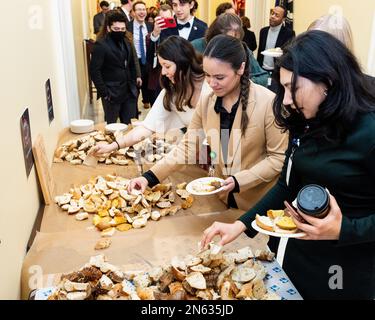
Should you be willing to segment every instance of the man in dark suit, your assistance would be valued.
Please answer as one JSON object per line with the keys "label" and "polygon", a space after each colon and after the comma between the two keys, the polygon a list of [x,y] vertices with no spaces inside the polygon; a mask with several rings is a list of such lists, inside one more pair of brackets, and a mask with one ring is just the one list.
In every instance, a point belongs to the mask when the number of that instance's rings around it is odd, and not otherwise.
{"label": "man in dark suit", "polygon": [[121,0],[121,7],[119,8],[120,12],[121,12],[125,15],[126,19],[126,24],[127,24],[134,19],[133,18],[131,15],[132,8],[133,4],[133,1],[131,0]]}
{"label": "man in dark suit", "polygon": [[274,68],[274,58],[270,57],[266,57],[261,54],[262,51],[274,48],[281,47],[292,39],[295,35],[294,31],[284,26],[284,22],[286,15],[286,10],[282,7],[278,6],[272,9],[271,8],[269,23],[269,27],[262,28],[260,32],[258,57],[256,57],[261,67],[267,71],[272,72]]}
{"label": "man in dark suit", "polygon": [[138,95],[137,82],[141,81],[140,76],[140,71],[137,75],[137,68],[138,60],[134,58],[135,50],[132,43],[126,36],[126,21],[124,15],[118,11],[114,10],[107,14],[107,23],[104,27],[106,32],[95,44],[92,55],[90,65],[90,71],[91,77],[97,89],[98,95],[98,99],[102,97],[106,123],[116,123],[119,117],[122,123],[129,124],[131,119],[138,117],[137,110],[137,99]]}
{"label": "man in dark suit", "polygon": [[100,7],[102,11],[94,16],[93,21],[94,30],[94,34],[98,34],[100,30],[100,28],[104,25],[105,17],[106,14],[109,10],[109,3],[106,1],[101,1],[100,3]]}
{"label": "man in dark suit", "polygon": [[208,27],[206,23],[193,16],[194,9],[197,8],[197,0],[170,0],[177,22],[177,26],[174,28],[169,28],[165,29],[163,21],[159,18],[156,18],[153,32],[151,36],[151,40],[155,42],[160,39],[161,42],[167,38],[172,35],[180,36],[189,41],[204,37],[206,31]]}
{"label": "man in dark suit", "polygon": [[148,78],[149,70],[153,67],[149,65],[149,61],[147,59],[148,52],[150,48],[150,41],[148,36],[153,30],[153,25],[145,21],[147,14],[146,3],[140,0],[133,3],[134,20],[129,23],[127,27],[129,32],[133,34],[133,42],[136,50],[139,63],[141,69],[142,79],[142,88],[141,86],[144,108],[146,109],[150,108],[152,100],[153,95],[148,88]]}

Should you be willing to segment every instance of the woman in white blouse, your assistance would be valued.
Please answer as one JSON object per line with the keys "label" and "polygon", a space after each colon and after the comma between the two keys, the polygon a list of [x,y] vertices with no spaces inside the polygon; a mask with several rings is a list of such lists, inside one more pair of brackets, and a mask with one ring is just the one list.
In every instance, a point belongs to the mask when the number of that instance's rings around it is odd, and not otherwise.
{"label": "woman in white blouse", "polygon": [[204,82],[205,79],[202,64],[202,58],[195,51],[192,45],[186,40],[177,36],[171,36],[160,45],[158,52],[158,58],[162,68],[161,77],[161,84],[163,89],[159,95],[152,108],[144,120],[127,134],[117,139],[117,141],[107,145],[99,145],[93,151],[94,155],[100,156],[100,155],[111,152],[119,148],[129,147],[145,139],[155,133],[166,133],[168,130],[186,128],[190,124],[195,108],[203,91],[209,89],[208,84]]}

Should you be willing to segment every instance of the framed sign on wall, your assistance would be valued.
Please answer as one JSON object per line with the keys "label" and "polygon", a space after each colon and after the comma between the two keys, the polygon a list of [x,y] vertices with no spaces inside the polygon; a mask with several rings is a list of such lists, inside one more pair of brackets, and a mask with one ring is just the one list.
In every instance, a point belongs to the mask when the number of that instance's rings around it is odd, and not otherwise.
{"label": "framed sign on wall", "polygon": [[54,119],[54,113],[52,96],[51,83],[49,78],[46,82],[45,87],[46,92],[47,108],[49,121],[50,125],[51,123]]}
{"label": "framed sign on wall", "polygon": [[34,159],[32,151],[32,141],[30,125],[29,109],[27,108],[21,117],[20,122],[21,134],[23,149],[25,165],[27,177],[29,177],[32,168],[34,164]]}

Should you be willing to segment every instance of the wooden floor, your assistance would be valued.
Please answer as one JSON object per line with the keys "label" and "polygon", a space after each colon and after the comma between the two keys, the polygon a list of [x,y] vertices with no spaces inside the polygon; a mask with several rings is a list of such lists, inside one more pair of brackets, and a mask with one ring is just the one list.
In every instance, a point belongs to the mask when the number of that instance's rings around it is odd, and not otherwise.
{"label": "wooden floor", "polygon": [[[96,94],[94,94],[93,104],[88,106],[82,116],[83,119],[89,119],[93,120],[96,124],[104,122],[104,114],[103,107],[101,101],[101,99],[97,100],[96,98]],[[142,113],[139,115],[139,120],[144,120],[149,110],[144,109],[142,101],[142,97],[140,95],[139,99],[138,104],[139,111]]]}

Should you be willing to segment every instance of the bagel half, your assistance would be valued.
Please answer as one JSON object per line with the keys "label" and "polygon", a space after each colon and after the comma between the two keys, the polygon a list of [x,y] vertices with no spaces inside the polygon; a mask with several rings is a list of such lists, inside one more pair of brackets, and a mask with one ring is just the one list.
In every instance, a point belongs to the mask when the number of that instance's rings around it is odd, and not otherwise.
{"label": "bagel half", "polygon": [[297,227],[291,217],[283,216],[285,217],[279,217],[274,220],[274,228],[275,232],[287,234],[297,233]]}
{"label": "bagel half", "polygon": [[261,216],[257,214],[256,217],[256,224],[261,228],[265,230],[273,232],[274,230],[274,224],[272,220],[269,217],[265,216]]}
{"label": "bagel half", "polygon": [[284,210],[268,210],[267,212],[267,216],[273,220],[279,217],[283,217],[285,215]]}

